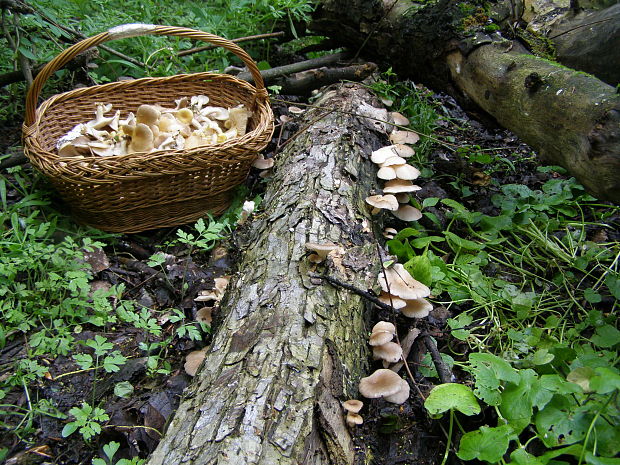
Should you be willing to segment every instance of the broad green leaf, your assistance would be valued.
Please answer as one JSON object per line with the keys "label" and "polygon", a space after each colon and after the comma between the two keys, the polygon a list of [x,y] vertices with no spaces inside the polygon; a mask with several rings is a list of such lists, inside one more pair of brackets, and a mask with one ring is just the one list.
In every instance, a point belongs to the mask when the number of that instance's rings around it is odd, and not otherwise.
{"label": "broad green leaf", "polygon": [[620,343],[620,331],[611,325],[605,325],[600,327],[596,328],[595,334],[591,338],[592,343],[600,347],[605,348],[610,348]]}
{"label": "broad green leaf", "polygon": [[620,390],[620,375],[617,371],[607,367],[599,367],[594,370],[596,374],[590,380],[590,388],[591,390],[600,394],[609,394],[616,390]]}
{"label": "broad green leaf", "polygon": [[415,256],[415,253],[408,241],[402,242],[399,240],[394,239],[386,241],[386,244],[391,254],[396,255],[400,263],[406,263],[410,259]]}
{"label": "broad green leaf", "polygon": [[62,437],[67,437],[74,433],[78,428],[79,426],[80,425],[76,422],[70,422],[64,426],[61,433]]}
{"label": "broad green leaf", "polygon": [[605,283],[609,289],[611,293],[615,298],[620,300],[620,276],[616,273],[609,272],[605,279]]}
{"label": "broad green leaf", "polygon": [[509,424],[494,428],[483,426],[478,430],[466,433],[461,439],[457,456],[464,460],[470,460],[477,459],[492,463],[496,463],[501,459],[508,449],[509,444],[511,440],[517,438]]}
{"label": "broad green leaf", "polygon": [[508,381],[515,383],[519,383],[519,377],[515,369],[511,367],[509,363],[502,359],[494,355],[486,353],[471,353],[469,359],[471,366],[471,371],[475,380],[475,395],[489,405],[497,406],[501,403],[500,390],[501,380]]}
{"label": "broad green leaf", "polygon": [[511,462],[517,465],[544,465],[548,462],[542,461],[540,458],[528,453],[524,448],[520,447],[513,451],[510,456]]}
{"label": "broad green leaf", "polygon": [[576,384],[582,388],[584,392],[591,392],[590,384],[590,379],[596,375],[594,369],[588,366],[585,366],[576,368],[570,372],[567,376],[567,380],[572,383]]}
{"label": "broad green leaf", "polygon": [[132,384],[131,383],[127,381],[117,383],[114,387],[114,394],[119,397],[123,398],[127,398],[131,396],[134,392],[134,388]]}
{"label": "broad green leaf", "polygon": [[399,240],[407,239],[410,237],[414,236],[418,236],[422,233],[421,232],[415,229],[410,227],[406,227],[401,230],[395,235],[394,239]]}
{"label": "broad green leaf", "polygon": [[584,291],[584,298],[590,303],[598,303],[602,301],[602,296],[592,288],[586,288]]}
{"label": "broad green leaf", "polygon": [[111,462],[113,458],[116,453],[120,447],[120,443],[113,441],[111,441],[111,442],[103,446],[103,451]]}
{"label": "broad green leaf", "polygon": [[568,396],[555,395],[551,401],[546,405],[544,409],[538,412],[535,417],[535,423],[539,437],[547,447],[555,447],[568,444],[573,444],[583,440],[591,423],[591,415],[575,412],[577,405],[572,397]]}
{"label": "broad green leaf", "polygon": [[415,279],[430,287],[432,285],[431,264],[426,254],[417,256],[411,257],[403,266]]}
{"label": "broad green leaf", "polygon": [[454,409],[459,411],[467,416],[471,416],[480,413],[480,407],[473,393],[470,388],[464,385],[455,383],[446,383],[437,386],[431,390],[429,396],[423,404],[431,416],[437,416],[449,410]]}
{"label": "broad green leaf", "polygon": [[538,380],[536,372],[530,369],[518,371],[520,379],[518,384],[512,383],[507,384],[501,396],[501,401],[500,410],[504,418],[508,420],[516,432],[520,432],[525,427],[530,424],[533,413],[533,398],[535,394],[534,387]]}
{"label": "broad green leaf", "polygon": [[544,365],[549,363],[554,360],[554,355],[550,353],[547,349],[539,349],[531,356],[530,361],[535,365]]}
{"label": "broad green leaf", "polygon": [[450,243],[454,244],[456,247],[461,248],[468,250],[479,250],[484,248],[484,244],[480,244],[460,237],[453,233],[448,231],[444,231],[444,234]]}
{"label": "broad green leaf", "polygon": [[438,236],[426,236],[418,238],[417,238],[410,241],[410,245],[414,248],[423,248],[427,246],[429,244],[433,242],[444,242],[445,238]]}

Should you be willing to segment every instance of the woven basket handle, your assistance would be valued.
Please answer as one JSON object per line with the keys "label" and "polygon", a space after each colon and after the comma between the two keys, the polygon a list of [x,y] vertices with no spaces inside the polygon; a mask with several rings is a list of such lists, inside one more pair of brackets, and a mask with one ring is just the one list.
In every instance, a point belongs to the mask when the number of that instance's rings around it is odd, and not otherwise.
{"label": "woven basket handle", "polygon": [[268,93],[264,86],[264,81],[253,59],[243,49],[227,39],[208,33],[188,28],[145,24],[127,24],[112,28],[107,31],[81,41],[66,49],[52,60],[38,73],[29,90],[26,99],[25,123],[28,127],[34,122],[37,103],[42,88],[51,75],[61,68],[76,56],[86,50],[108,41],[146,35],[158,35],[175,36],[200,40],[222,47],[239,57],[247,66],[254,80],[256,91],[256,97],[260,99],[268,99]]}

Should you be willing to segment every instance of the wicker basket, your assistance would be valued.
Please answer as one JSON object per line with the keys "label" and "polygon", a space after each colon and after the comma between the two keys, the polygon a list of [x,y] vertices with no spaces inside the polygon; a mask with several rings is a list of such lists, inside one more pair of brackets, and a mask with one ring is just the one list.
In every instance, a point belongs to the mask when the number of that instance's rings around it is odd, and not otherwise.
{"label": "wicker basket", "polygon": [[[139,24],[114,27],[108,31],[82,41],[65,50],[45,66],[36,78],[27,96],[25,121],[23,129],[25,153],[33,165],[47,177],[70,207],[77,221],[106,231],[131,233],[192,222],[208,213],[219,214],[229,206],[231,189],[244,181],[257,154],[270,140],[273,133],[273,117],[264,83],[254,61],[244,50],[226,39],[207,33],[186,28]],[[55,147],[57,140],[77,124],[92,119],[96,102],[109,103],[124,116],[142,104],[156,104],[168,107],[174,104],[174,100],[200,94],[208,95],[211,105],[229,107],[244,104],[252,113],[246,135],[219,144],[187,150],[162,150],[118,156],[85,158],[79,159],[59,156]],[[200,73],[158,78],[145,78],[83,88],[53,96],[36,108],[42,86],[52,74],[81,52],[107,41],[148,34],[175,36],[205,41],[224,48],[241,58],[252,75],[256,86],[227,75]]]}

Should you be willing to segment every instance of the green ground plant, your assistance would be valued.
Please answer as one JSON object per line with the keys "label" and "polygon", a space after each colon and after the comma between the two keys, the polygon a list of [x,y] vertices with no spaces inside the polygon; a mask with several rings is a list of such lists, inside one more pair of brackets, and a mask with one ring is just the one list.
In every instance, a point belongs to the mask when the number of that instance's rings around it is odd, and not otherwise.
{"label": "green ground plant", "polygon": [[[474,192],[457,174],[451,184],[461,198],[425,198],[421,205],[427,227],[412,223],[387,242],[389,249],[415,278],[431,287],[438,304],[461,309],[448,323],[456,350],[442,355],[446,363],[467,374],[473,383],[472,396],[447,407],[435,404],[442,396],[427,398],[427,410],[434,415],[449,412],[449,437],[453,437],[453,421],[461,436],[455,451],[460,460],[503,464],[507,463],[542,465],[568,458],[576,463],[615,464],[620,450],[620,391],[618,311],[620,243],[606,240],[604,231],[614,229],[606,222],[618,216],[620,208],[597,201],[559,167],[539,167],[542,173],[556,173],[537,190],[522,184],[494,185],[491,203],[496,213],[488,214],[470,210],[463,201]],[[409,116],[413,130],[432,131],[428,118],[415,119],[429,110],[424,99],[397,84],[376,84],[382,96],[395,100],[394,108]],[[501,151],[466,145],[454,151],[468,163],[490,174],[514,169],[514,160],[496,155]],[[464,420],[455,410],[470,408],[474,403],[482,405],[487,412],[485,424]],[[438,376],[426,358],[420,370],[427,376]],[[591,239],[594,226],[603,232],[599,239]],[[436,216],[438,211],[444,212],[445,220]],[[422,159],[422,166],[429,166],[429,160]],[[408,103],[403,109],[399,96]]]}

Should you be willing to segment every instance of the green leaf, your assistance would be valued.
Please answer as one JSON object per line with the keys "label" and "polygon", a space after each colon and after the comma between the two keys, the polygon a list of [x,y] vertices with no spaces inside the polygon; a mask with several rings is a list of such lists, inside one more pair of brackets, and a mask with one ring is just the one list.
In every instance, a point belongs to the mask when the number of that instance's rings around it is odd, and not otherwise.
{"label": "green leaf", "polygon": [[554,355],[550,353],[548,349],[539,349],[530,357],[530,361],[535,365],[544,365],[549,363],[554,360]]}
{"label": "green leaf", "polygon": [[123,398],[127,398],[131,396],[134,392],[134,388],[132,384],[131,383],[127,381],[117,383],[114,387],[114,394],[119,397]]}
{"label": "green leaf", "polygon": [[520,447],[514,451],[510,454],[511,462],[517,465],[543,465],[547,462],[541,460],[537,457],[536,457],[529,453],[528,453],[524,448]]}
{"label": "green leaf", "polygon": [[432,389],[428,397],[424,403],[425,407],[431,416],[437,416],[449,410],[454,409],[459,411],[467,416],[471,416],[480,413],[480,407],[473,393],[470,388],[464,385],[455,383],[447,383],[436,386]]}
{"label": "green leaf", "polygon": [[86,370],[91,368],[92,366],[93,368],[93,359],[91,355],[89,354],[80,353],[78,354],[74,354],[72,357],[77,364],[79,365],[82,370]]}
{"label": "green leaf", "polygon": [[118,351],[116,351],[108,355],[107,355],[103,361],[103,367],[106,372],[110,373],[119,371],[120,367],[127,361],[127,358]]}
{"label": "green leaf", "polygon": [[536,372],[530,369],[519,371],[519,384],[508,383],[501,396],[501,401],[500,410],[504,418],[508,420],[516,432],[520,432],[525,427],[530,424],[533,413],[534,396],[536,392],[534,388],[538,379]]}
{"label": "green leaf", "polygon": [[67,437],[74,433],[78,428],[79,426],[80,425],[76,422],[70,422],[64,426],[61,433],[62,437]]}
{"label": "green leaf", "polygon": [[591,390],[600,394],[609,394],[616,390],[620,390],[620,375],[617,371],[607,367],[598,367],[594,370],[596,375],[591,378],[589,386]]}
{"label": "green leaf", "polygon": [[598,303],[602,301],[602,296],[592,288],[586,288],[584,291],[584,298],[590,303]]}
{"label": "green leaf", "polygon": [[451,244],[453,244],[458,248],[462,248],[468,250],[480,250],[484,248],[484,244],[480,244],[460,237],[453,233],[448,231],[444,231],[445,236]]}
{"label": "green leaf", "polygon": [[429,244],[433,242],[443,242],[446,240],[442,237],[438,236],[424,236],[410,241],[410,245],[414,248],[424,248]]}
{"label": "green leaf", "polygon": [[423,208],[430,207],[434,207],[438,203],[440,199],[436,197],[429,197],[425,199],[424,198],[422,205]]}
{"label": "green leaf", "polygon": [[36,56],[28,49],[26,47],[20,46],[18,49],[21,54],[27,58],[31,60],[37,61],[38,60]]}
{"label": "green leaf", "polygon": [[417,280],[430,287],[432,285],[431,268],[431,264],[429,259],[426,254],[417,256],[411,257],[408,261],[403,264],[404,268]]}
{"label": "green leaf", "polygon": [[407,241],[403,242],[397,239],[387,240],[386,244],[391,254],[396,255],[400,263],[405,263],[416,254]]}
{"label": "green leaf", "polygon": [[470,325],[473,321],[473,317],[465,313],[462,313],[455,318],[451,318],[447,320],[448,325],[452,330],[451,332],[452,336],[460,340],[465,341],[467,340],[471,332],[469,329],[463,329]]}
{"label": "green leaf", "polygon": [[472,353],[469,358],[472,373],[475,379],[475,395],[489,405],[497,406],[501,403],[500,388],[501,380],[518,383],[520,378],[515,369],[506,361],[494,355],[486,353]]}
{"label": "green leaf", "polygon": [[120,443],[113,441],[111,441],[111,442],[103,446],[103,451],[108,458],[110,462],[111,462],[114,456],[120,447]]}
{"label": "green leaf", "polygon": [[605,282],[611,293],[615,298],[620,300],[620,276],[616,273],[610,272],[606,275]]}
{"label": "green leaf", "polygon": [[606,325],[596,328],[595,334],[591,338],[591,342],[596,345],[603,348],[610,348],[620,343],[620,331],[613,326],[609,325]]}
{"label": "green leaf", "polygon": [[572,397],[568,396],[555,395],[545,408],[537,413],[535,417],[535,423],[539,437],[547,447],[555,447],[563,445],[576,443],[584,439],[587,431],[591,423],[590,416],[576,411],[577,404]]}
{"label": "green leaf", "polygon": [[466,433],[461,439],[457,456],[464,460],[470,460],[477,459],[492,463],[496,463],[501,459],[508,449],[509,444],[512,439],[516,439],[517,436],[509,425],[504,425],[494,428],[483,426],[478,430]]}

